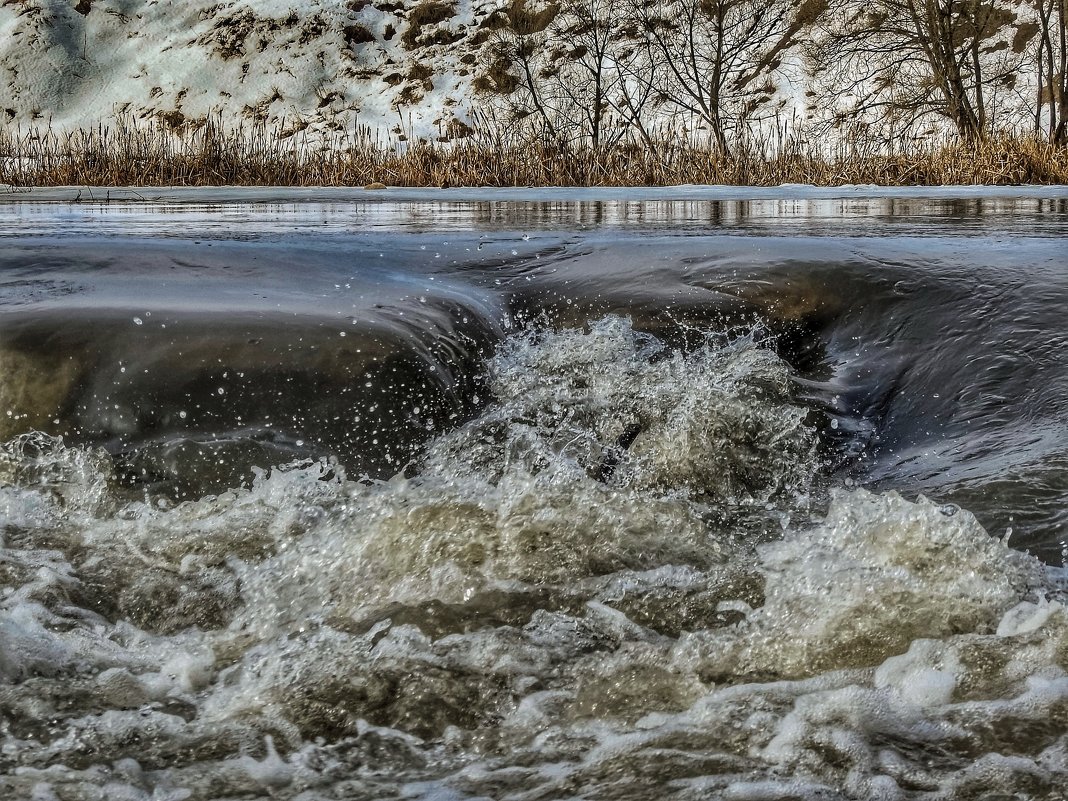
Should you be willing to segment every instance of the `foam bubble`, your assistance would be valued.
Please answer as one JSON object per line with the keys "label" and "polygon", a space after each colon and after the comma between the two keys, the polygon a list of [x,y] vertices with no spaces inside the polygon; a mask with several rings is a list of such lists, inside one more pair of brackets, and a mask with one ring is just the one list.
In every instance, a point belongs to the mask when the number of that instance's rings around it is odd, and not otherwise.
{"label": "foam bubble", "polygon": [[431,443],[416,475],[381,482],[350,482],[338,466],[304,462],[258,472],[252,486],[172,506],[132,496],[117,483],[107,455],[38,436],[9,441],[0,451],[0,793],[12,797],[251,798],[416,797],[911,798],[969,798],[981,791],[1054,799],[1068,776],[1068,613],[1054,596],[1055,572],[987,535],[967,510],[948,516],[935,503],[860,490],[833,492],[827,514],[809,520],[808,497],[816,469],[813,435],[790,397],[787,368],[750,336],[709,343],[683,354],[613,318],[589,329],[517,336],[492,361],[491,396],[479,416]]}

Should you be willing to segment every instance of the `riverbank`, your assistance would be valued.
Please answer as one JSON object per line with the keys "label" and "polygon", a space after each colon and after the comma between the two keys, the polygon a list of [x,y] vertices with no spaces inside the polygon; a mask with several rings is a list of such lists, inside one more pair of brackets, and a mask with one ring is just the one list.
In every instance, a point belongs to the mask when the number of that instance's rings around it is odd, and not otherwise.
{"label": "riverbank", "polygon": [[384,141],[361,131],[328,139],[285,137],[267,127],[229,128],[215,124],[177,131],[130,122],[59,134],[48,130],[15,131],[0,129],[0,183],[17,188],[48,186],[145,186],[512,187],[583,187],[664,186],[690,184],[774,187],[789,183],[829,187],[853,184],[893,186],[1068,184],[1068,149],[1036,138],[1006,135],[972,143],[949,140],[882,147],[873,142],[845,142],[829,150],[801,135],[741,143],[727,154],[708,144],[665,137],[648,142],[627,142],[596,149],[482,133],[457,141]]}

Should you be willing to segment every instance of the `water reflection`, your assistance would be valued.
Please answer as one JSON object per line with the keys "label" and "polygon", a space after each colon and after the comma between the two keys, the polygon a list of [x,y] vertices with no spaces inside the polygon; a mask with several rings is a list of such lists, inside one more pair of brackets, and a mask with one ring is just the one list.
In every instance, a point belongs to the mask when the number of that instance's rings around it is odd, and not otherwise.
{"label": "water reflection", "polygon": [[894,235],[907,226],[912,233],[955,235],[974,233],[1026,233],[1039,236],[1055,236],[1068,218],[1068,198],[877,198],[799,198],[723,200],[533,200],[518,202],[503,200],[475,200],[314,202],[217,204],[207,203],[93,202],[73,204],[0,203],[0,237],[26,236],[28,232],[41,236],[142,233],[146,235],[181,238],[201,237],[246,240],[313,232],[321,235],[391,230],[417,232],[641,228],[653,231],[668,229],[678,234],[707,232],[760,233],[801,229],[812,235]]}

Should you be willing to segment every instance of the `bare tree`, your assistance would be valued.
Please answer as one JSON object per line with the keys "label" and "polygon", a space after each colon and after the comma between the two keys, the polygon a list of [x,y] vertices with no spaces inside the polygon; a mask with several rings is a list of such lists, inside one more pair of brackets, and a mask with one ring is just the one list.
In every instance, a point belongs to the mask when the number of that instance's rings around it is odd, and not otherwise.
{"label": "bare tree", "polygon": [[798,35],[827,10],[827,0],[667,0],[633,0],[632,13],[643,34],[648,63],[657,67],[651,78],[661,101],[698,118],[708,125],[721,151],[728,152],[734,126],[752,113],[754,89],[778,69],[787,50],[797,43]]}
{"label": "bare tree", "polygon": [[627,54],[621,29],[626,23],[623,0],[566,0],[536,13],[522,0],[514,0],[508,11],[508,24],[499,33],[496,52],[504,57],[518,81],[518,91],[508,99],[516,118],[541,129],[559,144],[565,146],[585,144],[597,149],[615,143],[636,120],[645,102],[633,86],[626,86],[617,50]]}
{"label": "bare tree", "polygon": [[550,40],[549,27],[558,12],[558,7],[551,6],[538,10],[531,7],[526,0],[511,0],[511,4],[498,11],[498,31],[488,48],[491,63],[490,78],[482,80],[493,84],[492,89],[504,97],[514,121],[535,126],[541,135],[556,140],[560,139],[559,121],[545,77],[545,60]]}
{"label": "bare tree", "polygon": [[705,122],[722,152],[728,153],[739,124],[747,122],[769,91],[770,79],[803,32],[827,9],[828,0],[625,0],[564,0],[550,19],[528,6],[528,0],[515,0],[504,10],[508,23],[500,30],[493,50],[515,80],[515,91],[507,98],[515,117],[563,144],[582,142],[597,148],[612,145],[633,132],[648,146],[656,147],[650,129],[653,108],[660,119],[685,115]]}
{"label": "bare tree", "polygon": [[621,23],[622,0],[567,0],[551,28],[557,45],[550,57],[554,63],[549,75],[554,79],[556,96],[562,100],[560,113],[569,117],[595,150],[604,143],[607,118],[612,108],[610,96],[618,92],[621,76],[614,57]]}
{"label": "bare tree", "polygon": [[1034,7],[1038,18],[1039,36],[1037,51],[1038,77],[1038,96],[1035,110],[1036,130],[1041,126],[1043,105],[1047,107],[1046,118],[1050,140],[1061,145],[1068,144],[1068,40],[1068,0],[1034,0]]}
{"label": "bare tree", "polygon": [[821,78],[825,97],[847,115],[871,115],[911,127],[935,116],[949,120],[962,138],[972,140],[985,137],[993,124],[989,94],[1014,86],[1023,57],[1006,44],[1018,15],[999,0],[849,0],[832,16],[811,47],[817,79]]}
{"label": "bare tree", "polygon": [[608,101],[627,132],[636,133],[651,151],[657,150],[658,142],[651,132],[652,112],[661,102],[656,90],[659,66],[648,58],[649,52],[644,46],[644,37],[640,35],[638,26],[632,17],[628,17],[619,32],[620,36],[614,56],[618,77],[614,92],[608,93]]}

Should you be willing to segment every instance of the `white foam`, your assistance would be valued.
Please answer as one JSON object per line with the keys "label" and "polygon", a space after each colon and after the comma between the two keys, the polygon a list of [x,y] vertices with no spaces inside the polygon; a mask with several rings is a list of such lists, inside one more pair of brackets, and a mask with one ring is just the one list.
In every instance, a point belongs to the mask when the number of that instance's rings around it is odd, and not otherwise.
{"label": "white foam", "polygon": [[[812,798],[906,798],[915,786],[934,786],[951,798],[976,786],[1052,798],[1068,776],[1068,678],[1062,660],[1068,620],[1061,603],[1038,596],[1053,582],[1050,570],[987,534],[966,510],[947,516],[936,503],[859,490],[834,492],[827,515],[782,527],[763,507],[792,508],[814,471],[809,439],[780,380],[785,368],[750,338],[673,355],[617,319],[585,330],[516,338],[494,360],[493,397],[479,417],[431,446],[421,476],[376,484],[321,480],[319,465],[295,465],[260,474],[253,486],[169,508],[123,500],[99,454],[46,440],[5,445],[1,571],[10,591],[0,598],[0,692],[5,718],[0,790],[10,796],[207,799],[224,796],[320,798],[341,787],[372,798],[400,785],[416,797],[568,796],[605,794],[636,785],[659,797]],[[701,457],[716,429],[724,450],[743,458],[763,447],[723,424],[741,404],[776,436],[797,441],[742,495],[720,474],[707,484]],[[619,475],[602,480],[591,474],[628,414],[643,422],[642,447],[619,453]]]}
{"label": "white foam", "polygon": [[999,623],[996,632],[998,636],[1007,637],[1012,637],[1031,633],[1041,629],[1053,615],[1064,614],[1065,610],[1064,606],[1058,602],[1052,602],[1044,597],[1037,603],[1026,601],[1021,603],[1006,612]]}

